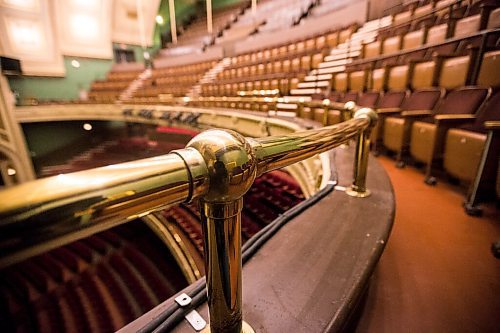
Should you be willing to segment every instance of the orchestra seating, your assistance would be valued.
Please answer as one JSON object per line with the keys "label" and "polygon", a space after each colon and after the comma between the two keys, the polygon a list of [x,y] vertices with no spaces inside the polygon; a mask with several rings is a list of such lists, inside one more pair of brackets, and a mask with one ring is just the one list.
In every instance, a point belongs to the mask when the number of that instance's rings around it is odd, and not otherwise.
{"label": "orchestra seating", "polygon": [[177,149],[184,148],[185,143],[176,143],[150,140],[145,137],[133,137],[129,138],[124,138],[117,141],[107,141],[72,158],[63,164],[43,167],[40,173],[40,177],[45,177],[52,176],[64,173],[74,172],[119,163],[166,154],[172,150]]}
{"label": "orchestra seating", "polygon": [[216,65],[218,61],[214,60],[181,66],[160,68],[156,68],[151,71],[151,76],[143,81],[141,88],[136,90],[132,95],[132,99],[135,97],[139,98],[150,97],[158,98],[158,96],[163,94],[175,97],[185,96],[196,83],[203,77],[206,72]]}
{"label": "orchestra seating", "polygon": [[[252,187],[244,196],[244,205],[241,224],[243,242],[249,239],[267,225],[277,218],[277,217],[304,200],[304,196],[296,180],[283,170],[277,170],[268,173],[256,179]],[[200,255],[203,255],[203,243],[202,228],[200,223],[199,202],[197,201],[192,203],[179,205],[162,211],[161,215],[168,221],[178,226],[194,246]]]}
{"label": "orchestra seating", "polygon": [[[275,46],[267,49],[241,54],[230,59],[230,64],[221,71],[214,82],[202,85],[202,96],[236,96],[240,93],[250,93],[254,90],[279,90],[281,95],[285,95],[297,86],[299,80],[304,77],[313,68],[317,68],[329,48],[337,44],[339,32],[339,30],[297,41]],[[342,34],[347,36],[352,30],[351,26]]]}
{"label": "orchestra seating", "polygon": [[187,282],[173,257],[159,238],[141,221],[137,220],[74,242],[8,267],[0,271],[0,298],[3,302],[1,316],[4,330],[10,332],[114,332],[187,286]]}

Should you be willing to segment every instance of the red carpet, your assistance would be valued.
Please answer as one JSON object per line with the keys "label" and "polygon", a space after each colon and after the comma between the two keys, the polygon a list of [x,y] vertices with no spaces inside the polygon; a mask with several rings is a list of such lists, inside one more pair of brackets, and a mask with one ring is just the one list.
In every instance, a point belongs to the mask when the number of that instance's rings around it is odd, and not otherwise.
{"label": "red carpet", "polygon": [[435,188],[423,184],[423,173],[411,167],[400,169],[394,168],[394,161],[381,156],[379,160],[389,173],[396,195],[396,220],[387,248],[382,256],[372,282],[368,295],[367,303],[356,332],[500,332],[500,260],[494,258],[490,251],[491,242],[500,239],[500,212],[493,207],[488,207],[481,219],[467,216],[461,206],[464,197],[458,188],[441,181]]}

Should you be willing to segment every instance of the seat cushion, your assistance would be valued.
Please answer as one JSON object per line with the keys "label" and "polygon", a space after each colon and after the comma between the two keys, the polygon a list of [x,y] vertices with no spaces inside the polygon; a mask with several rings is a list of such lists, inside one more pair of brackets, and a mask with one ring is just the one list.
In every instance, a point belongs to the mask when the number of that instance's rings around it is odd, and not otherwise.
{"label": "seat cushion", "polygon": [[377,41],[364,45],[363,50],[363,57],[366,58],[371,58],[380,55],[381,42],[380,41]]}
{"label": "seat cushion", "polygon": [[402,49],[406,50],[407,49],[416,48],[422,46],[423,44],[425,34],[423,29],[420,29],[406,34],[403,39]]}
{"label": "seat cushion", "polygon": [[329,110],[327,116],[327,121],[328,125],[330,125],[337,124],[341,122],[341,115],[340,111],[336,110]]}
{"label": "seat cushion", "polygon": [[313,119],[314,114],[312,110],[310,108],[306,107],[303,107],[300,113],[300,117],[304,119]]}
{"label": "seat cushion", "polygon": [[387,117],[385,120],[383,138],[384,146],[388,149],[392,151],[398,152],[402,149],[405,129],[405,119],[396,117]]}
{"label": "seat cushion", "polygon": [[430,87],[433,85],[433,79],[435,67],[435,61],[428,61],[426,62],[417,63],[414,67],[413,71],[413,75],[411,84],[413,89],[418,89]]}
{"label": "seat cushion", "polygon": [[324,109],[320,108],[314,108],[313,113],[313,119],[318,122],[323,124],[324,122],[324,113],[325,113]]}
{"label": "seat cushion", "polygon": [[433,150],[434,143],[436,139],[436,125],[425,122],[418,121],[414,122],[411,130],[410,151],[411,155],[415,160],[428,163],[431,159]]}
{"label": "seat cushion", "polygon": [[390,69],[388,80],[388,89],[393,90],[405,90],[407,87],[408,82],[409,66],[407,65],[399,65],[401,66],[396,66]]}
{"label": "seat cushion", "polygon": [[386,72],[385,68],[377,68],[372,71],[371,80],[372,78],[371,88],[375,91],[382,91],[384,90],[385,72]]}
{"label": "seat cushion", "polygon": [[460,37],[472,34],[473,33],[479,31],[480,23],[480,15],[478,14],[479,15],[475,15],[467,17],[457,21],[455,29],[455,32],[454,37]]}
{"label": "seat cushion", "polygon": [[460,129],[450,129],[447,134],[445,146],[444,163],[444,167],[447,173],[461,180],[468,181],[472,181],[476,173],[484,146],[486,139],[486,135]]}
{"label": "seat cushion", "polygon": [[446,38],[446,33],[448,28],[448,24],[442,24],[440,25],[434,26],[429,29],[426,43],[429,44],[433,44],[443,42]]}

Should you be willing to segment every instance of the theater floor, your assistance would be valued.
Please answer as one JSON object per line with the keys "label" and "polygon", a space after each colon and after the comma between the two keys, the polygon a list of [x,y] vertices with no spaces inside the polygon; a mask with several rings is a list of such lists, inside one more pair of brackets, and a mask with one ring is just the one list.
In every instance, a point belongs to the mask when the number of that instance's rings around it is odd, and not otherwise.
{"label": "theater floor", "polygon": [[476,218],[466,215],[461,207],[463,196],[459,189],[442,181],[435,187],[429,187],[423,183],[423,173],[411,167],[400,169],[395,168],[393,160],[383,156],[378,158],[389,173],[395,191],[397,207],[395,224],[387,247],[381,258],[370,288],[365,309],[355,332],[500,332],[500,260],[494,258],[490,251],[490,246],[493,241],[500,240],[500,213],[493,206],[488,208],[483,217]]}

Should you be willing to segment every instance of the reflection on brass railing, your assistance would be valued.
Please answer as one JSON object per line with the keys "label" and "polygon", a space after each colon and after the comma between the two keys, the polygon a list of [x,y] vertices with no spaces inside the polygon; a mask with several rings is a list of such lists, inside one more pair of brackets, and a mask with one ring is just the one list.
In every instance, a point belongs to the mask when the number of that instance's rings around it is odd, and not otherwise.
{"label": "reflection on brass railing", "polygon": [[370,109],[360,109],[354,114],[353,119],[336,125],[279,136],[251,139],[229,130],[208,130],[195,137],[185,148],[161,157],[153,158],[43,179],[17,186],[0,192],[0,268],[28,257],[133,219],[174,204],[200,198],[202,204],[201,213],[205,244],[205,264],[211,332],[234,332],[251,331],[248,325],[242,323],[241,298],[241,223],[242,197],[251,187],[256,177],[266,172],[287,166],[335,147],[353,138],[358,137],[355,162],[355,180],[348,192],[357,196],[368,195],[365,185],[368,151],[369,131],[376,121],[376,113]]}

